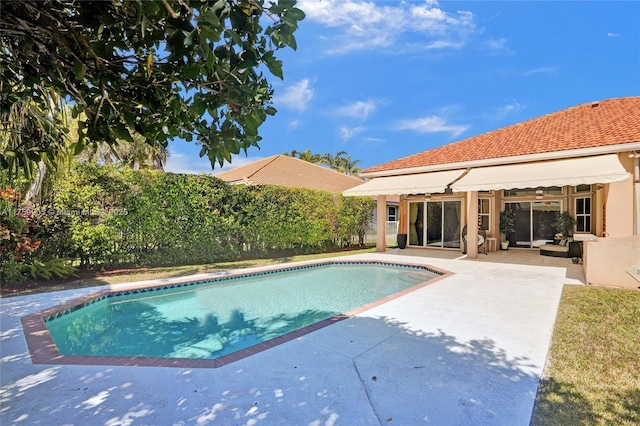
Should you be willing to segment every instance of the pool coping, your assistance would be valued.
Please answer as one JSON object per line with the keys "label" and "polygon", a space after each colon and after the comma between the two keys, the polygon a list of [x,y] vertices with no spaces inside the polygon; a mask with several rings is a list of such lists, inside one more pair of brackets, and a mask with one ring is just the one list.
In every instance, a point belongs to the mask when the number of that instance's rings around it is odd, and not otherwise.
{"label": "pool coping", "polygon": [[[123,284],[92,292],[40,311],[21,317],[23,331],[32,363],[37,364],[137,366],[189,368],[218,368],[256,354],[354,316],[395,299],[454,275],[454,273],[443,269],[424,264],[408,262],[388,262],[376,260],[340,260],[322,259],[313,261],[308,261],[282,265],[228,271],[222,274],[217,273]],[[196,285],[214,280],[224,280],[247,276],[268,274],[291,269],[301,269],[328,264],[355,264],[364,264],[394,265],[421,268],[440,275],[428,280],[348,311],[238,351],[213,359],[162,358],[150,357],[65,355],[61,354],[46,325],[46,319],[69,310],[77,309],[92,301],[96,301],[115,293],[142,290],[154,288],[167,288],[184,285]]]}

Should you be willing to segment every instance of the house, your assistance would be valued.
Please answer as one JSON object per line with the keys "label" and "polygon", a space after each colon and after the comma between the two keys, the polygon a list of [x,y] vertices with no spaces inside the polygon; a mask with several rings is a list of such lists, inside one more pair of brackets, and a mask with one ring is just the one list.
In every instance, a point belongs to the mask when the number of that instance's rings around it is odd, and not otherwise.
{"label": "house", "polygon": [[217,173],[215,177],[223,180],[232,185],[240,184],[249,186],[258,185],[270,185],[305,188],[329,191],[333,193],[339,193],[364,183],[363,179],[341,173],[294,157],[283,155],[275,155],[223,172]]}
{"label": "house", "polygon": [[[289,187],[296,187],[329,191],[333,193],[341,193],[346,190],[362,184],[365,180],[347,175],[294,157],[283,155],[275,155],[226,171],[214,175],[232,185],[273,185]],[[399,209],[399,196],[386,198],[382,218],[386,221],[385,227],[379,229],[390,229],[388,240],[396,238]],[[374,212],[374,221],[377,220],[378,211],[377,208]],[[373,222],[371,228],[375,231],[375,222]]]}
{"label": "house", "polygon": [[[512,246],[532,249],[554,240],[555,230],[552,226],[557,212],[569,211],[577,221],[575,239],[592,240],[583,244],[585,276],[589,282],[637,288],[640,284],[629,271],[640,259],[640,97],[623,97],[583,104],[365,169],[361,174],[370,181],[345,191],[345,195],[376,195],[381,205],[389,195],[400,195],[400,230],[408,235],[408,247],[426,247],[460,250],[464,225],[477,223],[487,234],[499,241],[504,237],[499,234],[500,211],[509,210],[515,213],[516,231],[510,237]],[[477,241],[478,226],[468,226],[467,241]],[[474,259],[477,255],[477,246],[470,244],[467,256]],[[385,249],[378,243],[378,251]]]}

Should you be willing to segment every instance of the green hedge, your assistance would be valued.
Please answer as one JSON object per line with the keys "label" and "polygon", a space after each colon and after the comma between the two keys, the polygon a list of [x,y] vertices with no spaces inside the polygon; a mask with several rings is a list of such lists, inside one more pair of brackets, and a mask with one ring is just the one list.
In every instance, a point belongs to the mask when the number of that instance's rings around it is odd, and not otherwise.
{"label": "green hedge", "polygon": [[270,186],[249,187],[228,185],[220,179],[205,175],[181,175],[148,170],[136,171],[78,163],[55,188],[51,206],[45,207],[57,230],[42,242],[42,253],[55,253],[56,257],[77,258],[83,266],[144,265],[151,266],[208,263],[246,258],[318,252],[335,247],[362,243],[374,208],[373,200],[363,197],[344,197],[324,191]]}

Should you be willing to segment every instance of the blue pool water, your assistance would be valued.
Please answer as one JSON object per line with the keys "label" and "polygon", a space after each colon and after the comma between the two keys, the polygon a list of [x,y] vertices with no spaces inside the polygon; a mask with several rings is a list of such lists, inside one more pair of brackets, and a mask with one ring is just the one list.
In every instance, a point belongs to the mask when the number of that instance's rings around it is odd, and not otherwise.
{"label": "blue pool water", "polygon": [[46,324],[61,353],[67,355],[138,356],[166,358],[188,358],[211,359],[220,357],[348,311],[428,280],[439,275],[425,268],[354,262],[345,264],[332,263],[294,268],[275,273],[250,275],[231,279],[224,279],[173,288],[148,289],[134,294],[112,294],[97,301],[47,320]]}

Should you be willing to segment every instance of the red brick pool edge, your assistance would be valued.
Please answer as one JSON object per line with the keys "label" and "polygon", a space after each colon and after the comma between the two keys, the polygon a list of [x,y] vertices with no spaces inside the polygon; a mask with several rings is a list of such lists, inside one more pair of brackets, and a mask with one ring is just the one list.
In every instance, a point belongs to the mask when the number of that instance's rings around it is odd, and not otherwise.
{"label": "red brick pool edge", "polygon": [[[143,286],[135,285],[120,287],[116,290],[105,290],[91,293],[41,311],[22,317],[21,322],[30,356],[33,364],[92,365],[166,367],[187,368],[218,368],[282,344],[356,315],[439,281],[454,274],[451,272],[425,265],[397,262],[392,263],[401,266],[415,266],[424,267],[441,275],[354,309],[255,345],[215,359],[202,359],[108,356],[92,356],[64,355],[60,353],[45,323],[45,318],[78,306],[111,293],[143,288],[151,288],[166,284],[152,283]],[[310,265],[324,263],[350,263],[348,262],[332,261],[328,262],[324,261],[306,263]],[[227,276],[242,275],[241,271]],[[374,261],[368,263],[380,263]]]}

